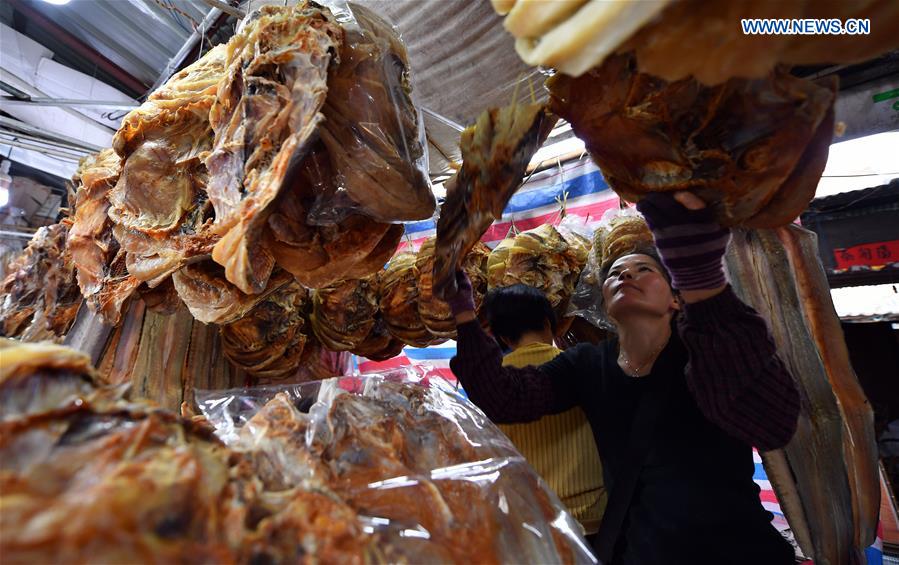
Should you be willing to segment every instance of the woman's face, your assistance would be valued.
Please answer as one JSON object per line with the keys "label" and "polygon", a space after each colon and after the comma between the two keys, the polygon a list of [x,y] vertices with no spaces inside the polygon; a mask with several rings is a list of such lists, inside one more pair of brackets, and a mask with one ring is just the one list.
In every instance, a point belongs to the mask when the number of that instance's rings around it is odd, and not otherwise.
{"label": "woman's face", "polygon": [[662,268],[652,257],[642,254],[631,254],[620,257],[613,263],[603,284],[602,291],[606,312],[612,319],[619,320],[628,315],[637,313],[662,315],[680,308],[668,282],[663,274]]}

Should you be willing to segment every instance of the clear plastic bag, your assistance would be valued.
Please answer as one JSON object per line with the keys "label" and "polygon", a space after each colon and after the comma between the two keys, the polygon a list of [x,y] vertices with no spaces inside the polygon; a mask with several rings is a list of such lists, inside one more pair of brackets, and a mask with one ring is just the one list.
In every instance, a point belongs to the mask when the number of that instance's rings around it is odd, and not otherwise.
{"label": "clear plastic bag", "polygon": [[356,511],[365,532],[377,536],[379,549],[389,561],[427,562],[542,563],[596,563],[574,519],[508,440],[462,393],[432,370],[419,366],[360,376],[342,377],[303,384],[214,391],[196,391],[197,403],[218,434],[234,450],[249,452],[264,470],[261,480],[288,488],[298,485],[340,498]]}
{"label": "clear plastic bag", "polygon": [[362,213],[384,222],[424,220],[433,216],[437,204],[428,178],[428,157],[423,115],[413,102],[410,64],[404,44],[395,29],[369,9],[343,0],[328,0],[322,3],[331,10],[346,32],[340,52],[340,65],[329,74],[327,99],[323,111],[325,119],[318,128],[322,143],[316,151],[325,151],[329,157],[331,178],[312,183],[325,189],[318,191],[307,220],[312,224],[336,224],[350,212]]}

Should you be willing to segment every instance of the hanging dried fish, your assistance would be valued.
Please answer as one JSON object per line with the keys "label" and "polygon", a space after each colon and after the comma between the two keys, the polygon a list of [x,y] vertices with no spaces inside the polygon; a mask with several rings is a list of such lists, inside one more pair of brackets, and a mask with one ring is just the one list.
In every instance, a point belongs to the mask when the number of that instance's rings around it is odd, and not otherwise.
{"label": "hanging dried fish", "polygon": [[593,160],[599,165],[607,182],[621,197],[633,202],[649,191],[691,190],[714,207],[721,224],[754,227],[774,227],[791,222],[812,198],[826,160],[827,150],[833,130],[832,111],[835,84],[828,89],[778,70],[762,80],[732,79],[716,87],[707,87],[690,78],[671,83],[637,71],[633,53],[609,57],[603,65],[576,79],[559,74],[548,80],[552,110],[569,121],[578,137],[584,140]]}
{"label": "hanging dried fish", "polygon": [[498,109],[489,109],[479,116],[475,125],[462,132],[460,146],[463,162],[461,170],[446,183],[447,197],[441,208],[437,228],[437,239],[434,266],[434,292],[439,297],[453,296],[456,292],[455,271],[461,260],[475,245],[494,221],[500,218],[507,203],[522,183],[525,171],[533,155],[546,139],[556,120],[541,104],[521,105],[514,104]]}
{"label": "hanging dried fish", "polygon": [[69,227],[69,219],[60,223],[40,228],[32,238],[23,252],[9,264],[7,277],[0,283],[2,298],[0,305],[0,335],[20,338],[27,341],[54,340],[64,336],[74,320],[82,301],[76,281],[74,264],[66,249],[65,243]]}

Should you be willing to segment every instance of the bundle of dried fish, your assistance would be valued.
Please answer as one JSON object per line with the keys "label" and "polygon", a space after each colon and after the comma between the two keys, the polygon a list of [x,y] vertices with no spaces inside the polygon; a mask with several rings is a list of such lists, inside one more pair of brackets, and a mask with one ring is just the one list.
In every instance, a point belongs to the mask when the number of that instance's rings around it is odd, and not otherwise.
{"label": "bundle of dried fish", "polygon": [[278,266],[293,274],[299,282],[310,288],[320,288],[346,278],[360,278],[374,273],[381,269],[396,249],[403,234],[403,225],[379,222],[360,214],[351,214],[335,224],[312,225],[307,218],[321,189],[315,186],[321,182],[330,183],[333,179],[325,153],[317,149],[303,164],[299,172],[277,198],[267,221],[264,244],[266,251],[271,253]]}
{"label": "bundle of dried fish", "polygon": [[325,347],[334,351],[349,351],[361,344],[373,330],[378,309],[378,293],[379,281],[376,274],[365,278],[345,280],[330,286],[312,291],[312,309],[311,324],[316,335]]}
{"label": "bundle of dried fish", "polygon": [[637,71],[633,54],[609,57],[603,65],[576,79],[559,74],[546,81],[551,93],[551,109],[570,122],[578,137],[582,139],[611,187],[624,198],[635,202],[648,191],[691,190],[711,204],[724,225],[742,224],[751,227],[773,227],[791,222],[812,198],[825,163],[833,128],[833,91],[779,71],[757,80],[732,79],[716,87],[704,87],[692,78],[670,83]]}
{"label": "bundle of dried fish", "polygon": [[[668,0],[645,2],[609,2],[605,0],[569,0],[550,2],[539,0],[492,0],[495,10],[505,15],[504,26],[516,39],[516,50],[527,64],[554,67],[570,76],[579,76],[617,52],[636,48],[640,70],[672,81],[692,76],[707,84],[718,84],[732,77],[758,78],[766,75],[779,63],[798,65],[855,63],[874,57],[899,45],[893,31],[899,18],[899,6],[889,0],[866,0],[823,4],[807,0],[788,2],[672,2]],[[737,23],[747,18],[775,19],[780,18],[802,22],[807,18],[821,18],[837,24],[851,18],[865,18],[874,23],[868,33],[859,35],[747,34]]]}
{"label": "bundle of dried fish", "polygon": [[545,224],[534,229],[523,232],[502,241],[490,254],[487,265],[487,280],[489,289],[519,284],[523,284],[540,289],[546,296],[553,307],[565,306],[573,291],[586,260],[586,247],[581,241],[572,246],[551,224]]}
{"label": "bundle of dried fish", "polygon": [[121,388],[93,388],[86,357],[61,347],[16,344],[0,341],[0,403],[4,408],[0,431],[0,499],[5,521],[0,531],[0,551],[9,563],[40,562],[178,562],[195,560],[240,563],[292,563],[301,555],[314,556],[322,561],[359,563],[373,550],[374,537],[365,533],[356,511],[330,493],[293,486],[268,490],[260,479],[262,461],[230,450],[218,441],[207,427],[146,404],[120,399]]}
{"label": "bundle of dried fish", "polygon": [[565,312],[566,317],[581,317],[597,328],[613,329],[613,325],[604,308],[602,292],[602,271],[618,258],[642,246],[654,244],[654,239],[644,219],[628,210],[621,210],[618,215],[608,219],[604,218],[593,234],[593,244]]}
{"label": "bundle of dried fish", "polygon": [[[424,325],[433,336],[440,338],[452,339],[456,336],[455,321],[448,305],[436,295],[436,256],[437,250],[435,238],[429,238],[423,242],[417,255],[415,264],[419,277],[417,283],[419,294],[418,306],[419,314]],[[475,307],[479,309],[487,289],[487,261],[490,251],[488,247],[478,240],[460,261],[459,267],[466,272],[472,284]]]}
{"label": "bundle of dried fish", "polygon": [[226,77],[220,82],[215,102],[209,112],[209,123],[216,134],[212,149],[204,161],[209,171],[208,196],[215,210],[215,231],[222,236],[212,250],[213,260],[224,266],[227,279],[248,295],[264,290],[276,260],[265,247],[261,238],[269,207],[281,191],[290,163],[299,161],[308,154],[323,116],[321,112],[327,93],[326,79],[343,39],[343,31],[329,11],[313,3],[302,2],[290,7],[264,6],[245,20],[240,30],[227,44]]}
{"label": "bundle of dried fish", "polygon": [[358,26],[347,26],[345,41],[339,52],[340,64],[328,79],[328,96],[323,112],[326,119],[320,131],[335,173],[339,179],[339,187],[363,213],[382,221],[419,220],[432,217],[436,203],[427,176],[423,129],[420,125],[418,112],[412,102],[409,60],[405,47],[389,24],[364,7],[353,4],[351,10]]}
{"label": "bundle of dried fish", "polygon": [[381,291],[379,305],[379,310],[389,332],[404,343],[416,347],[425,347],[434,343],[436,339],[424,325],[418,307],[420,294],[418,286],[419,272],[416,266],[416,254],[403,252],[394,256],[381,275]]}
{"label": "bundle of dried fish", "polygon": [[114,223],[113,232],[125,255],[129,275],[153,287],[166,279],[193,257],[208,255],[218,237],[209,231],[212,220],[212,208],[206,193],[207,171],[202,159],[212,146],[212,130],[209,123],[209,112],[216,98],[217,85],[224,75],[227,51],[226,45],[218,45],[196,62],[172,77],[141,106],[127,115],[113,140],[113,147],[122,160],[121,173],[113,189],[108,192],[109,216]]}
{"label": "bundle of dried fish", "polygon": [[542,105],[513,105],[497,109],[489,109],[480,115],[475,125],[462,132],[460,146],[463,162],[462,169],[446,183],[447,197],[441,208],[437,228],[437,241],[434,265],[434,287],[438,297],[449,297],[456,293],[455,271],[461,260],[475,245],[494,221],[500,218],[508,201],[522,183],[524,174],[533,155],[546,139],[556,120]]}
{"label": "bundle of dried fish", "polygon": [[288,377],[297,372],[305,347],[309,330],[303,317],[303,312],[308,300],[308,291],[296,282],[291,282],[274,292],[237,321],[222,326],[221,331],[224,353],[233,364],[243,369],[254,378],[274,380]]}
{"label": "bundle of dried fish", "polygon": [[0,284],[3,297],[0,303],[0,334],[10,337],[18,337],[30,341],[59,338],[66,334],[73,321],[82,301],[76,281],[74,266],[71,256],[66,252],[65,241],[69,228],[68,219],[60,223],[40,228],[32,238],[23,252],[9,264],[7,277]]}
{"label": "bundle of dried fish", "polygon": [[107,194],[117,182],[121,169],[121,158],[111,149],[105,149],[99,153],[83,158],[72,180],[76,188],[73,221],[65,244],[75,264],[78,283],[84,298],[92,304],[92,298],[102,287],[107,275],[108,268],[118,248],[118,244],[112,236],[111,225],[107,212],[109,208]]}
{"label": "bundle of dried fish", "polygon": [[622,215],[612,219],[607,225],[597,228],[594,234],[594,250],[599,268],[603,268],[611,262],[641,245],[648,244],[654,244],[654,239],[645,220],[641,216],[627,215]]}
{"label": "bundle of dried fish", "polygon": [[73,221],[66,243],[66,248],[75,265],[78,284],[82,294],[91,310],[99,314],[107,324],[115,325],[119,322],[122,306],[140,284],[140,280],[128,273],[126,264],[127,254],[120,246],[113,232],[113,223],[108,214],[110,206],[108,195],[116,185],[122,169],[120,156],[111,149],[106,149],[81,161],[72,181],[76,188]]}
{"label": "bundle of dried fish", "polygon": [[351,353],[376,361],[383,361],[398,356],[403,350],[404,342],[391,334],[387,325],[382,315],[379,312],[375,319],[374,325],[366,338],[352,349]]}
{"label": "bundle of dried fish", "polygon": [[375,360],[385,360],[395,356],[401,352],[404,343],[389,333],[387,325],[379,310],[382,278],[381,272],[366,277],[346,280],[312,292],[312,307],[311,323],[315,333],[324,346],[333,351],[347,351]]}

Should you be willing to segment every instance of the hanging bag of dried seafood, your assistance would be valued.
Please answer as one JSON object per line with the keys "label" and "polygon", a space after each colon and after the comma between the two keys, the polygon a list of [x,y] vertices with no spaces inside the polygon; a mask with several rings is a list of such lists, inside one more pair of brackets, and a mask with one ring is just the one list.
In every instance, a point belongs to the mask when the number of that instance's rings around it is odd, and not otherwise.
{"label": "hanging bag of dried seafood", "polygon": [[339,64],[328,75],[328,96],[323,109],[324,120],[319,132],[333,171],[333,182],[327,183],[327,190],[318,194],[309,214],[311,223],[329,224],[341,221],[351,212],[361,213],[385,222],[422,220],[432,217],[436,203],[428,178],[427,149],[423,117],[413,102],[411,70],[407,51],[398,33],[391,25],[363,6],[338,0],[325,1],[345,31],[344,40],[338,51]]}
{"label": "hanging bag of dried seafood", "polygon": [[580,236],[569,231],[568,238],[564,237],[557,228],[550,224],[545,224],[533,229],[522,232],[511,238],[504,239],[491,253],[488,259],[488,289],[514,285],[519,283],[535,287],[542,291],[555,309],[564,312],[578,279],[581,270],[587,258],[587,243],[579,240]]}

